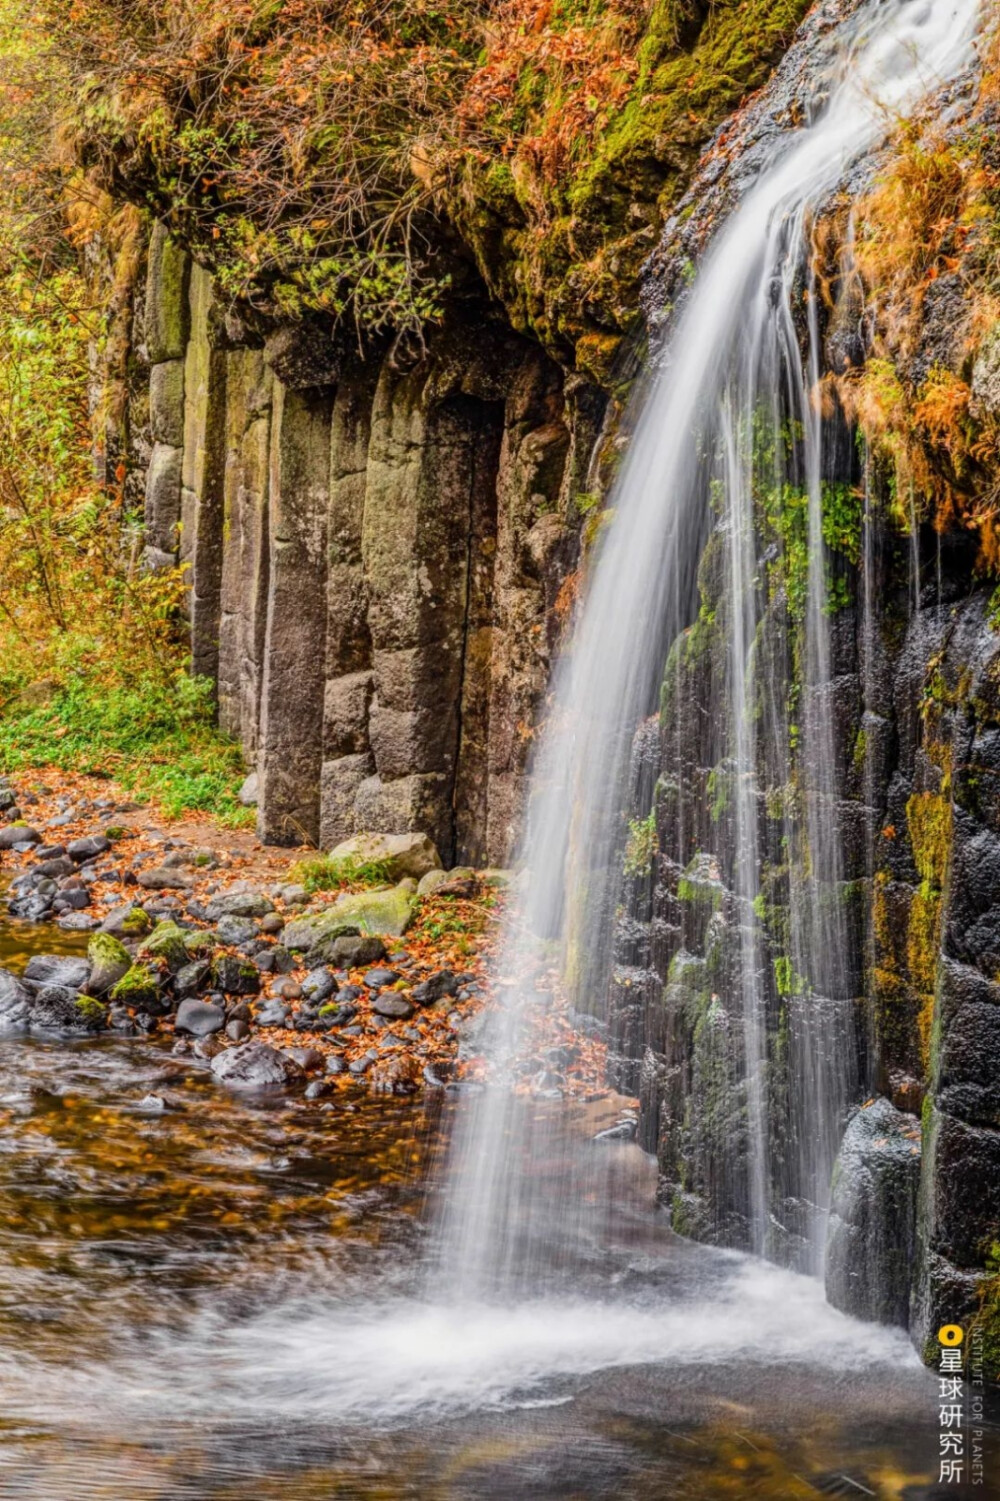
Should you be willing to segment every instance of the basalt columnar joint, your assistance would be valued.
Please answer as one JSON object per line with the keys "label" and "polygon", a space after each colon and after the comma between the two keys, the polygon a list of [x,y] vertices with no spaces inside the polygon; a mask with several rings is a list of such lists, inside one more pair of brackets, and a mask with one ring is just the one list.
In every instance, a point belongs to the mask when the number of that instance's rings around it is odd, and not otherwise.
{"label": "basalt columnar joint", "polygon": [[320,332],[301,325],[256,337],[219,304],[210,277],[155,226],[148,252],[145,347],[149,363],[150,433],[145,509],[148,566],[185,563],[193,669],[216,682],[220,725],[240,740],[258,777],[259,831],[268,842],[334,845],[359,830],[428,832],[447,860],[499,864],[508,859],[520,816],[527,754],[564,609],[559,594],[577,562],[588,466],[606,402],[597,389],[567,377],[535,346],[488,319],[454,318],[415,351],[328,350]]}

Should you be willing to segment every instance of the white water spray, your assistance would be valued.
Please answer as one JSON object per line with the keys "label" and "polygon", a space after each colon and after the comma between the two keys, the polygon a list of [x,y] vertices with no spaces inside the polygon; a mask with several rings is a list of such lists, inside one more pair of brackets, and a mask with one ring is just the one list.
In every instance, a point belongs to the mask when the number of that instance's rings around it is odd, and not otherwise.
{"label": "white water spray", "polygon": [[[815,96],[827,101],[806,127],[779,136],[758,177],[712,242],[653,382],[612,501],[614,513],[571,646],[557,673],[555,707],[534,779],[523,858],[528,873],[521,903],[535,934],[560,941],[578,975],[595,974],[580,956],[611,943],[609,923],[622,825],[625,776],[632,733],[654,704],[666,646],[691,617],[695,572],[714,506],[725,547],[727,683],[719,713],[729,726],[735,805],[732,885],[740,929],[738,984],[746,1081],[746,1242],[759,1253],[773,1250],[764,998],[755,903],[760,895],[758,758],[765,733],[789,755],[789,709],[773,701],[773,685],[755,680],[754,644],[757,631],[755,501],[762,482],[804,493],[809,563],[801,614],[803,704],[796,759],[804,811],[786,836],[801,846],[790,861],[791,958],[796,977],[789,1003],[788,1044],[794,1193],[804,1205],[800,1264],[819,1271],[830,1174],[846,1107],[859,1084],[851,1037],[848,937],[839,910],[827,897],[841,879],[841,853],[834,808],[828,577],[824,541],[825,426],[809,396],[821,371],[815,296],[802,337],[799,315],[811,212],[829,196],[851,162],[877,145],[893,123],[970,63],[980,0],[870,0],[839,28],[836,55]],[[599,1166],[562,1179],[545,1111],[518,1098],[501,1080],[466,1105],[457,1133],[445,1256],[449,1285],[469,1296],[512,1295],[537,1282],[542,1264],[582,1255],[593,1242],[592,1207],[602,1194]],[[512,925],[499,973],[510,982],[488,1046],[498,1072],[517,1054],[536,1007],[545,1001],[531,986],[538,945]],[[796,436],[787,455],[777,437],[792,421]],[[755,693],[766,702],[762,716],[750,711]],[[591,993],[585,1004],[599,1011],[603,997]]]}

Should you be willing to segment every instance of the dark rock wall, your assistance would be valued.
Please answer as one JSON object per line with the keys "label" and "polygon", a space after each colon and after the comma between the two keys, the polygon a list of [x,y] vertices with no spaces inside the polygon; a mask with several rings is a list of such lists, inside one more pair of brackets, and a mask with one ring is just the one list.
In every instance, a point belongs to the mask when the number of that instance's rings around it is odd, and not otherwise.
{"label": "dark rock wall", "polygon": [[510,857],[521,813],[526,763],[561,619],[559,592],[578,561],[582,495],[605,399],[582,381],[570,382],[541,351],[484,314],[454,319],[416,353],[393,350],[366,359],[327,349],[320,333],[290,328],[256,339],[216,301],[211,278],[155,226],[149,249],[143,351],[148,367],[150,450],[145,492],[147,566],[185,563],[193,669],[217,683],[219,723],[240,740],[258,779],[260,834],[266,841],[331,846],[358,830],[428,831],[448,860],[501,864]]}

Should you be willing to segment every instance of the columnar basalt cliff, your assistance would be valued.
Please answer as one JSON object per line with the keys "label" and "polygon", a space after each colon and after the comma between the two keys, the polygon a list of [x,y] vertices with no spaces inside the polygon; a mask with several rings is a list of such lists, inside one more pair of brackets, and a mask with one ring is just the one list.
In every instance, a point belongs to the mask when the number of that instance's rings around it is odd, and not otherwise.
{"label": "columnar basalt cliff", "polygon": [[220,724],[239,739],[258,778],[259,832],[267,842],[333,845],[359,830],[427,831],[448,860],[486,864],[508,859],[522,804],[526,759],[564,609],[559,594],[576,565],[588,495],[587,471],[607,400],[596,388],[566,376],[542,352],[492,319],[447,322],[417,348],[362,355],[336,348],[316,329],[288,326],[256,338],[216,300],[212,280],[156,225],[149,248],[144,328],[150,402],[145,508],[148,566],[186,563],[193,670],[217,681]]}

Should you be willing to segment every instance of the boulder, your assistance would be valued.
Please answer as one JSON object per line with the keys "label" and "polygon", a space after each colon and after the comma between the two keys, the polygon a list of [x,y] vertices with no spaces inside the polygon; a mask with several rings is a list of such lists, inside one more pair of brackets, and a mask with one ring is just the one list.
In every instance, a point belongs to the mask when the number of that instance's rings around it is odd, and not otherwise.
{"label": "boulder", "polygon": [[67,987],[75,991],[82,990],[89,980],[91,964],[88,959],[57,955],[34,955],[25,967],[23,979],[37,986],[52,986]]}
{"label": "boulder", "polygon": [[255,966],[234,956],[221,955],[212,964],[212,977],[215,988],[226,994],[245,995],[257,995],[260,990],[260,976]]}
{"label": "boulder", "polygon": [[377,863],[384,867],[387,878],[396,881],[408,876],[418,880],[429,871],[440,868],[442,863],[435,845],[426,834],[416,833],[395,834],[361,833],[337,845],[331,852],[330,859],[360,864]]}
{"label": "boulder", "polygon": [[379,935],[402,936],[412,916],[414,901],[410,888],[402,885],[354,894],[343,893],[333,905],[316,913],[296,919],[286,925],[283,935],[284,946],[293,950],[313,950],[343,936],[356,935]]}
{"label": "boulder", "polygon": [[257,935],[257,927],[252,918],[232,915],[226,915],[219,919],[217,926],[217,936],[220,943],[228,945],[239,945],[251,942]]}
{"label": "boulder", "polygon": [[110,841],[103,835],[85,837],[71,842],[67,847],[67,855],[78,864],[84,864],[96,858],[110,849]]}
{"label": "boulder", "polygon": [[177,867],[159,866],[142,872],[137,876],[138,885],[151,890],[192,889],[194,884],[193,879]]}
{"label": "boulder", "polygon": [[197,994],[205,985],[208,979],[211,967],[207,958],[200,958],[192,961],[178,970],[174,978],[174,992],[178,999],[183,999]]}
{"label": "boulder", "polygon": [[916,1211],[921,1159],[921,1126],[917,1117],[898,1111],[887,1099],[879,1098],[856,1111],[849,1121],[834,1168],[826,1254],[826,1296],[832,1306],[862,1319],[908,1327],[912,1266],[916,1248]]}
{"label": "boulder", "polygon": [[38,831],[28,825],[15,823],[8,826],[0,831],[0,850],[8,850],[16,848],[20,845],[36,845],[42,843],[42,838]]}
{"label": "boulder", "polygon": [[132,965],[131,956],[120,940],[108,933],[102,932],[93,934],[88,945],[88,958],[90,966],[87,988],[92,995],[104,995],[127,974]]}
{"label": "boulder", "polygon": [[220,1081],[233,1088],[254,1089],[284,1087],[302,1078],[302,1070],[293,1059],[266,1044],[256,1041],[249,1041],[222,1051],[211,1061],[212,1074]]}
{"label": "boulder", "polygon": [[372,1005],[372,1010],[377,1014],[385,1018],[393,1020],[406,1020],[413,1016],[415,1008],[411,1002],[402,995],[392,992],[377,996]]}
{"label": "boulder", "polygon": [[146,938],[139,951],[140,957],[162,960],[170,972],[175,973],[185,966],[189,961],[190,957],[187,945],[187,933],[174,922],[168,920],[159,923],[152,933]]}
{"label": "boulder", "polygon": [[32,1031],[55,1032],[72,1035],[89,1035],[103,1030],[106,1024],[107,1008],[100,1002],[65,985],[47,985],[39,989],[31,1006],[29,1025]]}
{"label": "boulder", "polygon": [[16,976],[5,970],[0,970],[0,1027],[21,1027],[27,1025],[34,997],[32,993]]}
{"label": "boulder", "polygon": [[137,963],[132,965],[123,977],[111,988],[110,999],[114,1004],[147,1011],[159,1009],[160,999],[157,977],[146,964]]}

